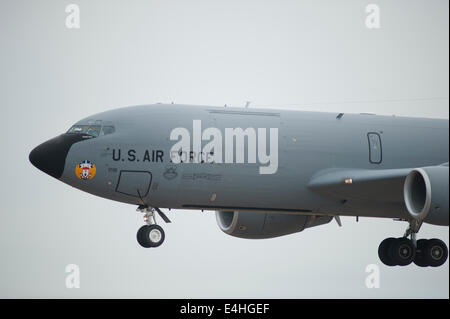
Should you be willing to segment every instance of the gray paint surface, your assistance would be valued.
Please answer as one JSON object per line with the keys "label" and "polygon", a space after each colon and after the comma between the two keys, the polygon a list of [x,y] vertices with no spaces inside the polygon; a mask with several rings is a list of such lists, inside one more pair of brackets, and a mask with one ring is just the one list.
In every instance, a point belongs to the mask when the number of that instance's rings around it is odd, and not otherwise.
{"label": "gray paint surface", "polygon": [[[346,114],[339,119],[332,113],[298,112],[293,111],[228,108],[159,104],[122,108],[94,115],[75,123],[79,126],[105,122],[115,126],[115,133],[78,142],[72,146],[66,158],[65,167],[61,180],[73,186],[99,196],[137,205],[142,203],[140,196],[151,206],[180,209],[185,208],[266,210],[292,213],[305,211],[320,214],[399,218],[407,218],[403,195],[403,184],[407,174],[414,168],[433,166],[448,162],[448,120]],[[259,163],[171,163],[170,152],[173,145],[177,142],[169,139],[171,131],[178,127],[186,128],[190,133],[190,149],[193,150],[193,123],[196,119],[201,121],[203,130],[213,126],[221,131],[224,137],[226,128],[278,129],[278,170],[273,174],[259,174]],[[330,170],[341,171],[341,183],[346,178],[353,178],[354,184],[350,186],[342,185],[342,192],[347,192],[340,197],[320,196],[323,187],[315,181],[315,176],[329,174]],[[74,175],[75,166],[85,160],[95,163],[98,171],[94,179],[85,181]],[[382,158],[376,163],[371,162],[368,135],[374,131],[381,139]],[[154,151],[165,152],[159,160],[145,160],[146,151],[149,156]],[[177,177],[169,179],[164,175],[168,167],[176,171]],[[223,159],[227,151],[223,136],[222,155]],[[245,151],[249,149],[246,138]],[[391,179],[392,174],[397,175],[397,179]],[[316,184],[312,191],[309,184]],[[331,183],[336,185],[336,177]],[[127,187],[129,191],[120,190]]]}

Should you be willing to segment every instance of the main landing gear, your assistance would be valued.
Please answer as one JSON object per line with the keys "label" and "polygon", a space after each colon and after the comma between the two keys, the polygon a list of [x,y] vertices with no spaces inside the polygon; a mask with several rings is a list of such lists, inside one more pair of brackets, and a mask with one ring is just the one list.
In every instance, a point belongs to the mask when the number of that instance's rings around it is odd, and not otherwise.
{"label": "main landing gear", "polygon": [[380,260],[387,266],[405,266],[414,262],[418,267],[438,267],[444,264],[448,257],[448,249],[446,245],[442,240],[436,239],[424,239],[416,240],[416,235],[420,227],[415,224],[410,224],[410,226],[403,237],[399,238],[388,238],[382,241],[379,247],[378,252]]}
{"label": "main landing gear", "polygon": [[171,222],[163,212],[159,208],[155,208],[144,205],[140,205],[137,209],[138,212],[144,213],[144,221],[146,224],[139,229],[137,233],[137,240],[139,244],[143,247],[148,248],[157,247],[161,245],[164,241],[165,235],[163,228],[156,224],[155,213],[156,211],[167,224]]}

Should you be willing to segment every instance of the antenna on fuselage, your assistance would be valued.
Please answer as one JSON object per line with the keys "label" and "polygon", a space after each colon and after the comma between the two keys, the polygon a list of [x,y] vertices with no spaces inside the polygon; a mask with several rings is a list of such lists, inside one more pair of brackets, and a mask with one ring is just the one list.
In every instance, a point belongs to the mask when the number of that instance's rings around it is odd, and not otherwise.
{"label": "antenna on fuselage", "polygon": [[334,218],[336,221],[339,227],[342,227],[342,223],[340,218],[341,217],[337,215],[335,216],[334,217]]}
{"label": "antenna on fuselage", "polygon": [[245,108],[248,108],[251,102],[252,101],[246,101]]}

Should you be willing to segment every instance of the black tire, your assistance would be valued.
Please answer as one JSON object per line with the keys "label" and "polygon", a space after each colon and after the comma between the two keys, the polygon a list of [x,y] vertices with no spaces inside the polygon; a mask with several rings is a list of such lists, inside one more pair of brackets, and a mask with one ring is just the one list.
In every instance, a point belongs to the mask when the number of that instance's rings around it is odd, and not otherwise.
{"label": "black tire", "polygon": [[164,241],[165,238],[165,234],[163,229],[158,225],[143,225],[139,230],[137,236],[138,241],[140,245],[146,248],[152,248],[160,246]]}
{"label": "black tire", "polygon": [[434,267],[438,267],[444,264],[448,257],[448,249],[446,244],[442,240],[436,239],[431,239],[426,241],[423,251],[423,256],[424,260],[429,266]]}
{"label": "black tire", "polygon": [[420,267],[427,267],[429,266],[426,261],[424,257],[424,252],[425,246],[428,241],[425,239],[419,239],[421,240],[417,240],[416,255],[414,261],[415,264]]}
{"label": "black tire", "polygon": [[149,226],[150,225],[143,225],[138,231],[136,236],[137,238],[138,243],[143,247],[145,248],[149,248],[152,247],[148,240],[146,240],[144,236],[145,236],[144,232],[146,231]]}
{"label": "black tire", "polygon": [[388,266],[394,266],[396,265],[391,258],[388,253],[389,249],[392,244],[396,239],[394,238],[387,238],[380,243],[378,250],[379,259],[380,259],[382,263]]}
{"label": "black tire", "polygon": [[416,253],[416,249],[412,241],[408,238],[403,237],[394,240],[390,246],[388,250],[388,255],[395,264],[401,266],[406,266],[410,264],[414,261]]}

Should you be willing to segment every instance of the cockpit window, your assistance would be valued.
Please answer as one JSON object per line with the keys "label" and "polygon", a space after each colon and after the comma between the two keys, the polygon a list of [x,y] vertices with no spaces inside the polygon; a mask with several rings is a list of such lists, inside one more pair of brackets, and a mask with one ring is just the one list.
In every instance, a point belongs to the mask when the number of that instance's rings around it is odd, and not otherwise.
{"label": "cockpit window", "polygon": [[67,133],[72,134],[82,134],[89,135],[93,137],[98,137],[100,134],[101,126],[99,125],[75,125],[71,127]]}
{"label": "cockpit window", "polygon": [[103,126],[99,125],[73,125],[67,132],[67,133],[72,134],[77,134],[88,135],[95,138],[96,137],[111,134],[115,132],[115,127],[110,125]]}
{"label": "cockpit window", "polygon": [[94,137],[98,137],[100,132],[100,126],[90,126],[87,131],[86,134],[87,134]]}
{"label": "cockpit window", "polygon": [[115,132],[115,130],[114,126],[103,126],[102,129],[102,135],[106,135],[111,134]]}
{"label": "cockpit window", "polygon": [[82,126],[78,125],[77,126],[73,126],[69,129],[67,133],[72,133],[81,134],[85,132],[85,130],[86,126]]}

